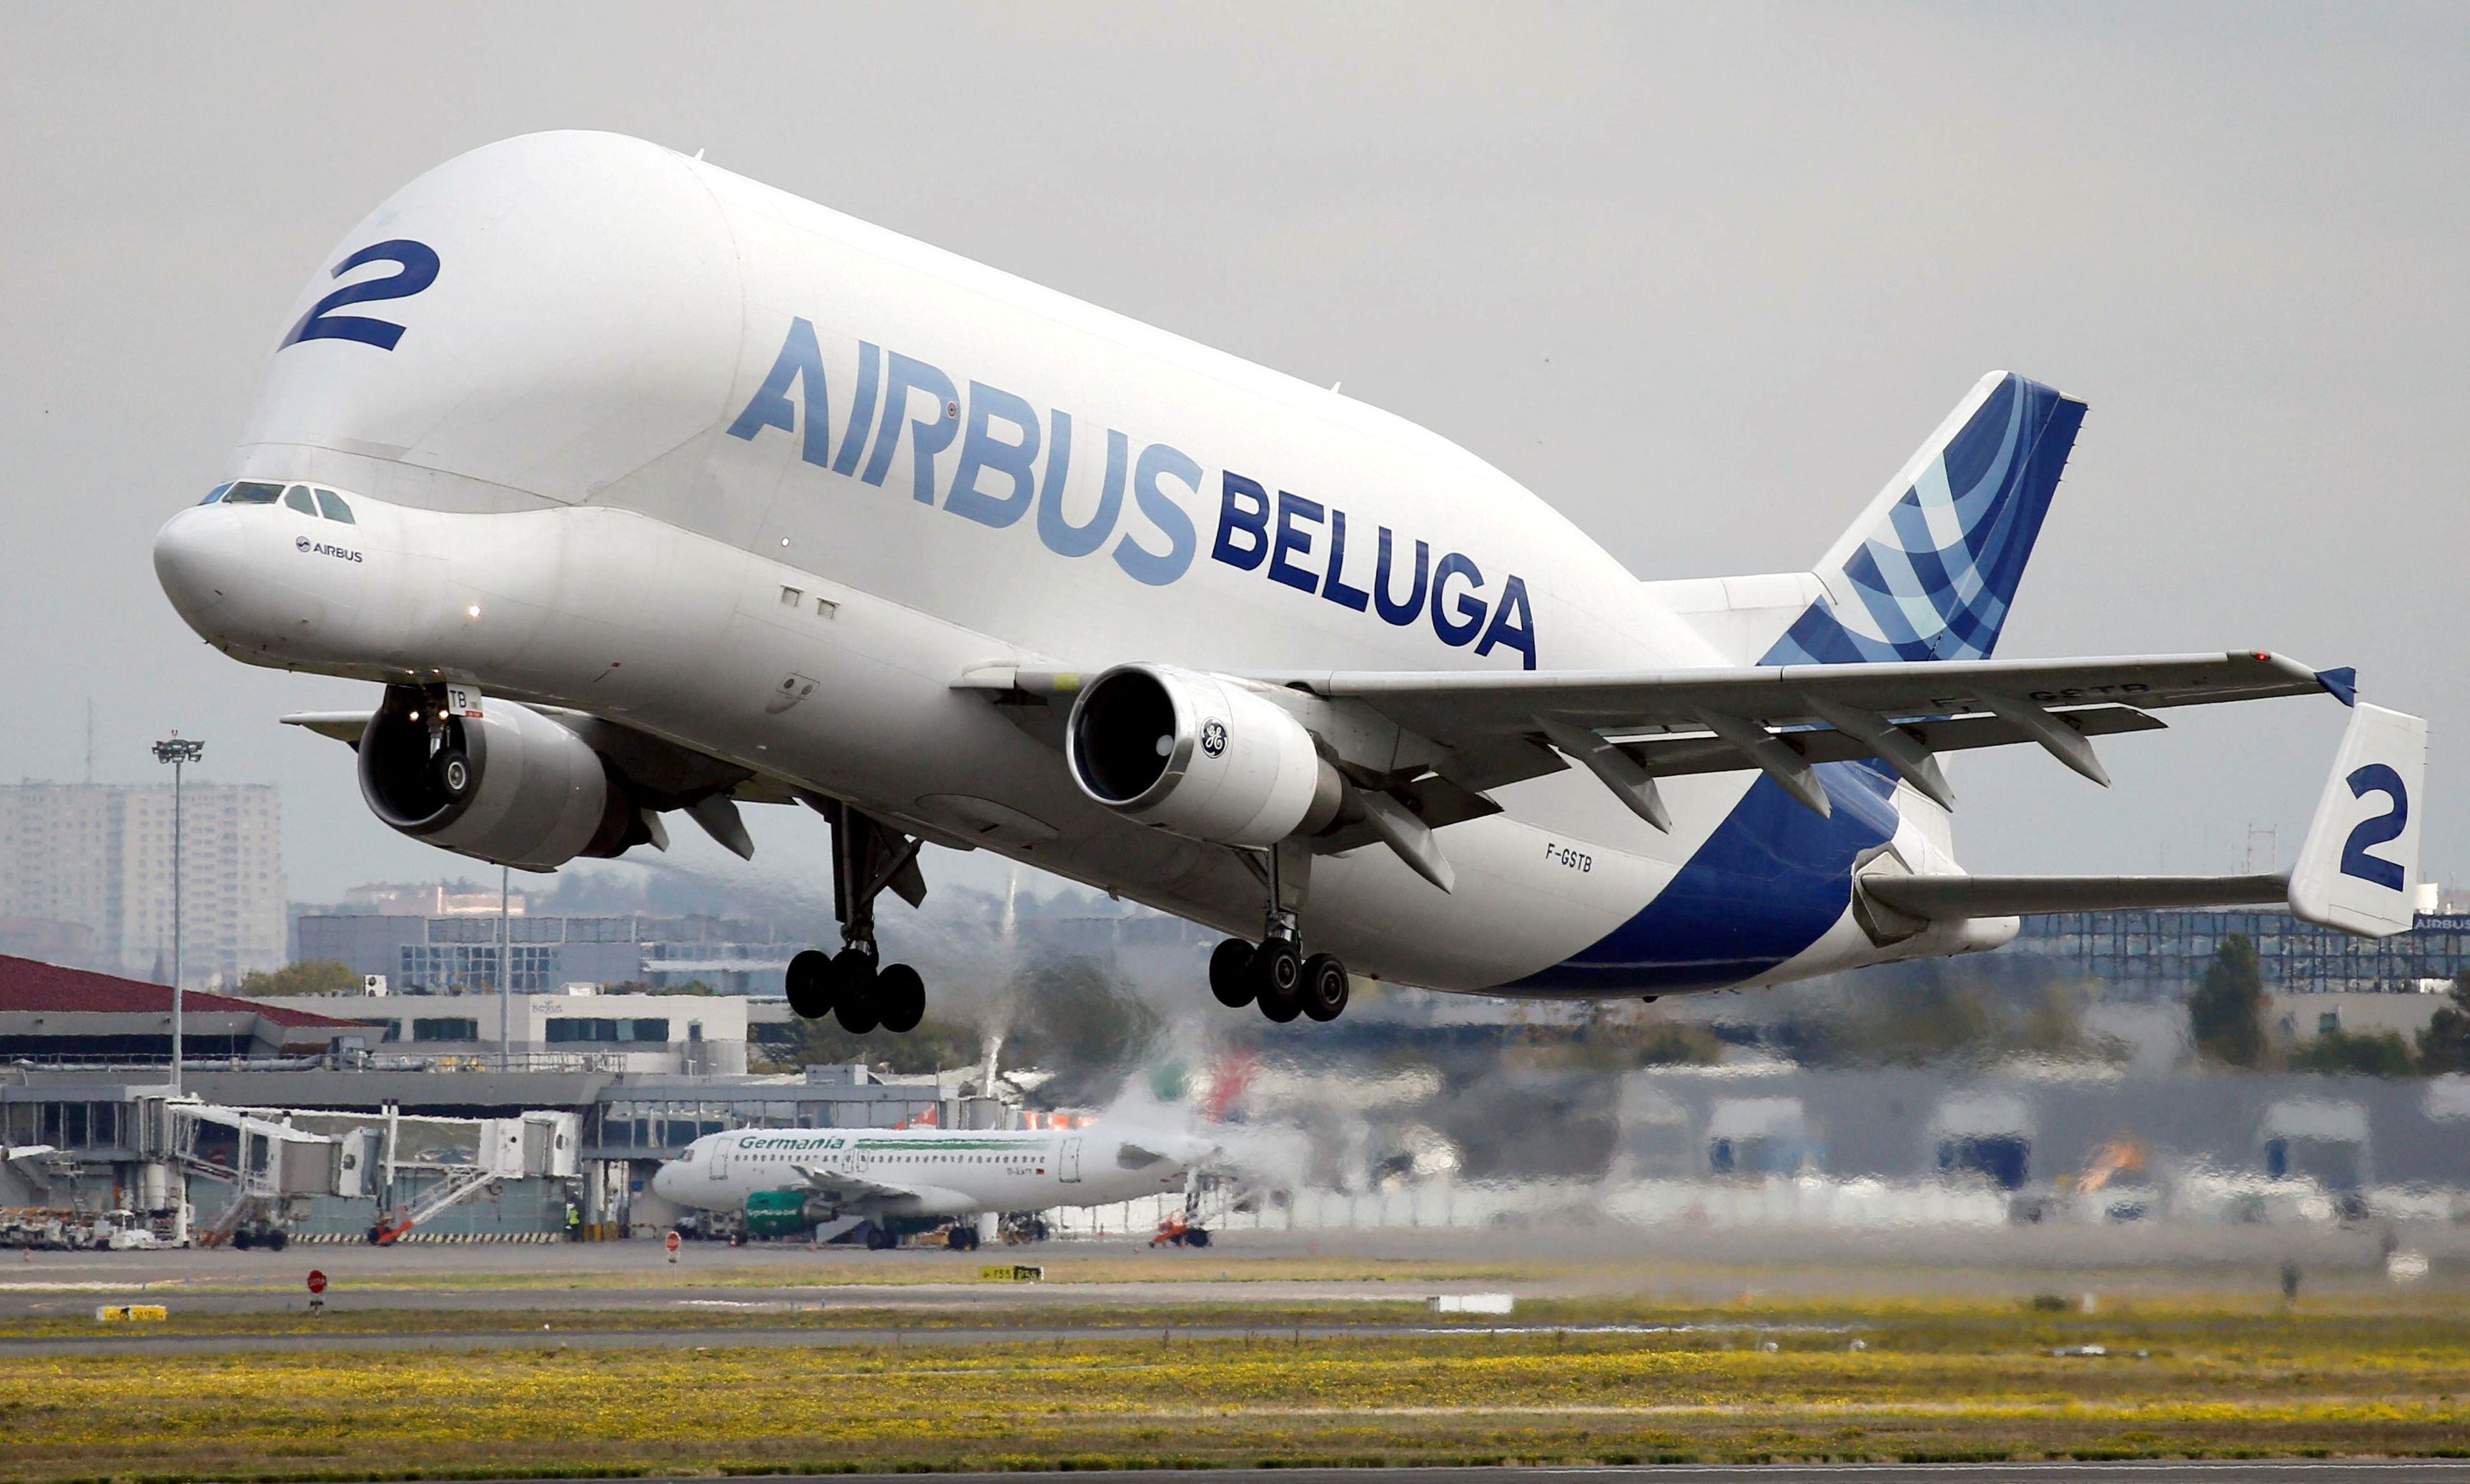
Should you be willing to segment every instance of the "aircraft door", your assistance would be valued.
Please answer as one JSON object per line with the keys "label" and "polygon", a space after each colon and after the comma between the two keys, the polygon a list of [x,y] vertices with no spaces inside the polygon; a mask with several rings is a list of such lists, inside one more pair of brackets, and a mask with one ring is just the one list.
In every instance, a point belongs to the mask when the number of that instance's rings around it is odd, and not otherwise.
{"label": "aircraft door", "polygon": [[710,1178],[719,1180],[726,1179],[730,1153],[732,1147],[731,1140],[718,1140],[711,1147]]}
{"label": "aircraft door", "polygon": [[1066,1137],[1061,1143],[1059,1164],[1060,1183],[1077,1183],[1081,1180],[1080,1164],[1083,1140],[1080,1136]]}

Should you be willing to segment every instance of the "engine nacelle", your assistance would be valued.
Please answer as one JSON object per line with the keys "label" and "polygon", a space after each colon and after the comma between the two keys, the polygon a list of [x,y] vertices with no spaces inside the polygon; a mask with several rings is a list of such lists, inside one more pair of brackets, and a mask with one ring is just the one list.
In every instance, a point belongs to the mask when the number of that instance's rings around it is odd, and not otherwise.
{"label": "engine nacelle", "polygon": [[636,810],[602,758],[572,730],[537,711],[514,703],[488,699],[478,719],[454,714],[416,686],[389,686],[359,745],[358,774],[364,800],[381,821],[404,834],[467,856],[525,870],[552,870],[578,856],[613,856],[647,836]]}
{"label": "engine nacelle", "polygon": [[1336,771],[1319,755],[1311,733],[1291,712],[1250,688],[1223,678],[1173,667],[1135,663],[1108,669],[1082,691],[1067,721],[1066,755],[1074,779],[1088,797],[1128,816],[1187,837],[1231,846],[1260,846],[1326,825],[1339,811],[1343,792]]}

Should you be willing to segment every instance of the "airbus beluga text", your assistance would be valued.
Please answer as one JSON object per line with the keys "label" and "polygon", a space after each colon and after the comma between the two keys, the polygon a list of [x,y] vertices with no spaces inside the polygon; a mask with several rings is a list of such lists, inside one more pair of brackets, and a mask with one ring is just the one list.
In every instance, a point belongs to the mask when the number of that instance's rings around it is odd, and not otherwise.
{"label": "airbus beluga text", "polygon": [[[1484,994],[1610,997],[1751,985],[2003,943],[2025,911],[2270,902],[2360,934],[2398,932],[2412,919],[2425,724],[2356,702],[2352,676],[2263,651],[2015,661],[1991,657],[2086,408],[2020,375],[1987,375],[1807,571],[1643,583],[1538,498],[1448,441],[1392,416],[642,142],[576,131],[517,138],[455,158],[408,185],[350,232],[301,295],[224,482],[160,530],[155,568],[184,620],[231,657],[383,685],[370,709],[286,718],[354,745],[364,799],[387,825],[453,851],[536,870],[664,842],[673,811],[747,855],[740,802],[805,803],[830,819],[841,946],[797,959],[788,990],[800,1012],[904,1031],[924,1009],[916,971],[876,962],[873,907],[883,891],[919,900],[920,843],[989,849],[1229,932],[1208,971],[1217,997],[1283,1020],[1342,1011],[1349,974]],[[2354,707],[2338,763],[2294,873],[2216,878],[1974,877],[1955,863],[1944,753],[2024,742],[2099,782],[2096,738],[2156,729],[2173,707],[2302,695]]]}

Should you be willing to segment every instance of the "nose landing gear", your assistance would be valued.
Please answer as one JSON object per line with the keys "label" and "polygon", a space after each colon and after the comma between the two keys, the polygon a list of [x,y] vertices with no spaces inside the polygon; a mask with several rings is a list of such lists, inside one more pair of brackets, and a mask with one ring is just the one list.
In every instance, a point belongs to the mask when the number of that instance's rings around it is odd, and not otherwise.
{"label": "nose landing gear", "polygon": [[1301,953],[1299,910],[1309,870],[1309,856],[1281,845],[1268,852],[1267,881],[1271,895],[1263,939],[1257,946],[1243,939],[1226,939],[1213,951],[1207,975],[1214,998],[1232,1009],[1254,1004],[1270,1021],[1285,1025],[1301,1015],[1321,1023],[1337,1019],[1350,1000],[1348,974],[1340,959],[1326,953],[1306,957]]}
{"label": "nose landing gear", "polygon": [[832,956],[811,948],[793,957],[786,973],[786,996],[793,1012],[809,1021],[830,1013],[850,1034],[863,1034],[879,1028],[899,1034],[915,1029],[926,1010],[923,978],[906,963],[881,966],[874,933],[874,902],[888,888],[915,906],[922,899],[926,888],[915,862],[920,844],[837,801],[809,797],[805,800],[830,822],[833,837],[835,913],[842,926],[844,947]]}

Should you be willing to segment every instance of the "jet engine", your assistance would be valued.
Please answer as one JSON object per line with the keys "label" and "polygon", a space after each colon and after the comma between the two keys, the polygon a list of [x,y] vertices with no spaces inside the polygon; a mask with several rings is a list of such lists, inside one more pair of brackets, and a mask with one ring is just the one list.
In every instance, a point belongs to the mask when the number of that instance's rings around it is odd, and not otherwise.
{"label": "jet engine", "polygon": [[1340,779],[1302,723],[1274,701],[1232,680],[1173,667],[1135,663],[1111,668],[1084,689],[1071,710],[1066,729],[1066,759],[1076,782],[1088,797],[1134,819],[1180,835],[1223,845],[1258,846],[1323,827],[1337,816],[1344,794]]}
{"label": "jet engine", "polygon": [[364,800],[383,823],[407,835],[471,857],[525,870],[551,870],[578,856],[612,856],[650,837],[626,791],[602,757],[574,731],[533,708],[491,698],[479,716],[454,714],[443,701],[415,686],[390,685],[360,740],[358,771]]}

